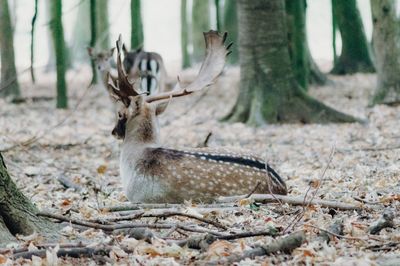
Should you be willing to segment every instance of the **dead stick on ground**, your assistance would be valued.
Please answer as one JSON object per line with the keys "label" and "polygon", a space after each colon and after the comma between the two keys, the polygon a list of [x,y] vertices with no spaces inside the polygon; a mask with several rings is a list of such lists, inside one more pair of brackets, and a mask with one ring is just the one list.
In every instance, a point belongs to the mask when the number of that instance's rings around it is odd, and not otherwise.
{"label": "dead stick on ground", "polygon": [[132,220],[140,218],[152,218],[150,217],[164,218],[174,216],[179,216],[197,220],[202,222],[205,223],[213,225],[218,228],[225,229],[226,231],[227,227],[215,221],[204,218],[200,216],[191,214],[176,210],[171,210],[167,209],[169,210],[164,210],[160,211],[156,210],[145,212],[143,211],[140,213],[129,215],[118,217],[108,218],[102,220],[96,220],[96,222],[99,221],[101,224],[101,221],[108,222],[114,222],[121,221]]}
{"label": "dead stick on ground", "polygon": [[225,235],[218,232],[212,230],[204,229],[206,228],[195,227],[183,224],[163,223],[155,223],[151,224],[141,223],[133,223],[111,224],[106,225],[94,223],[66,217],[64,216],[51,213],[47,212],[39,212],[37,215],[58,220],[63,221],[82,226],[98,229],[105,231],[110,232],[122,229],[131,228],[142,228],[165,229],[169,229],[175,227],[182,230],[187,231],[201,233],[208,233],[220,236]]}
{"label": "dead stick on ground", "polygon": [[[278,199],[284,203],[295,205],[302,205],[304,201],[304,197],[297,197],[282,195],[275,195],[273,196],[269,194],[253,194],[250,198],[258,202],[265,203],[276,203]],[[343,210],[359,210],[363,208],[357,205],[334,201],[322,200],[316,199],[311,200],[308,205],[319,205],[323,207],[338,209]],[[246,196],[244,194],[239,196],[220,197],[216,200],[221,203],[236,202]]]}
{"label": "dead stick on ground", "polygon": [[370,234],[379,234],[380,231],[385,228],[393,228],[394,226],[394,217],[395,217],[394,213],[390,210],[385,210],[379,220],[378,220],[370,226],[368,230]]}
{"label": "dead stick on ground", "polygon": [[338,219],[330,225],[326,231],[321,230],[315,240],[320,242],[324,242],[328,243],[332,240],[332,236],[343,236],[344,225],[342,219]]}
{"label": "dead stick on ground", "polygon": [[263,245],[259,247],[246,251],[241,255],[232,255],[223,260],[211,262],[211,265],[220,265],[231,264],[242,260],[248,258],[254,258],[258,256],[263,256],[278,253],[278,252],[285,253],[291,253],[295,249],[299,247],[304,243],[306,239],[304,231],[300,231],[288,235],[280,239],[276,240],[271,243],[267,245]]}
{"label": "dead stick on ground", "polygon": [[323,232],[325,232],[333,236],[343,239],[359,241],[361,241],[365,242],[369,239],[360,238],[356,237],[349,237],[337,234],[338,233],[334,232],[318,227],[314,225],[308,224],[304,224],[304,226],[306,226],[314,228],[319,230]]}
{"label": "dead stick on ground", "polygon": [[[173,208],[177,209],[186,207],[185,205],[181,204],[154,203],[130,203],[128,204],[111,206],[102,208],[101,211],[108,212],[115,212],[126,211],[146,209],[169,209]],[[214,210],[219,209],[224,210],[225,208],[231,211],[234,206],[235,205],[232,203],[220,203],[218,204],[201,204],[190,206],[192,208],[197,210],[198,209],[205,209],[203,210],[209,209]]]}

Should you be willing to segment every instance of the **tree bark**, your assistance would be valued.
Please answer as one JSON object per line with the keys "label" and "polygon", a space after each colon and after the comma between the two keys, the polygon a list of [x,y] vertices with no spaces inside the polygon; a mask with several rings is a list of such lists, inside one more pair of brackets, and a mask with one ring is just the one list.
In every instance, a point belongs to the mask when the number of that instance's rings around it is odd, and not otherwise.
{"label": "tree bark", "polygon": [[16,69],[15,62],[14,48],[13,39],[13,32],[10,15],[9,9],[8,0],[0,0],[0,49],[1,69],[0,92],[1,97],[11,96],[13,98],[17,98],[21,96],[20,91]]}
{"label": "tree bark", "polygon": [[222,29],[227,32],[229,33],[229,37],[234,43],[234,44],[231,48],[232,53],[229,55],[228,59],[228,63],[234,65],[239,63],[239,53],[238,49],[239,45],[238,40],[238,32],[237,9],[237,1],[235,0],[226,0],[224,6],[224,12]]}
{"label": "tree bark", "polygon": [[131,0],[131,50],[136,49],[142,47],[144,43],[144,37],[142,21],[141,12],[141,0]]}
{"label": "tree bark", "polygon": [[189,42],[188,24],[187,13],[187,0],[181,0],[181,41],[182,61],[182,68],[186,68],[190,67],[191,63],[190,62],[190,56],[188,48]]}
{"label": "tree bark", "polygon": [[338,75],[350,74],[358,72],[374,72],[375,70],[371,57],[360,14],[356,4],[356,0],[332,0],[332,5],[336,21],[341,35],[342,43],[342,51],[331,72]]}
{"label": "tree bark", "polygon": [[97,26],[96,24],[97,34],[96,47],[97,47],[104,50],[108,50],[110,45],[109,32],[108,8],[108,0],[97,0],[96,3],[96,16],[97,16],[96,20]]}
{"label": "tree bark", "polygon": [[51,13],[52,17],[50,26],[52,34],[53,42],[53,46],[55,49],[56,62],[57,74],[57,108],[67,108],[68,106],[67,90],[65,78],[66,68],[66,62],[65,51],[66,53],[65,45],[63,28],[62,21],[62,4],[61,0],[53,0],[50,2],[51,8]]}
{"label": "tree bark", "polygon": [[205,47],[203,34],[202,33],[210,30],[210,17],[209,0],[193,0],[192,17],[192,34],[193,38],[192,42],[193,46],[192,61],[195,62],[201,62],[204,56],[204,52]]}
{"label": "tree bark", "polygon": [[301,122],[306,123],[319,122],[323,123],[332,122],[354,122],[356,119],[335,110],[308,96],[300,87],[295,80],[291,65],[288,49],[288,44],[285,5],[284,0],[271,0],[267,1],[257,0],[250,1],[240,0],[239,5],[239,46],[241,72],[240,93],[235,106],[227,117],[227,121],[238,122],[246,122],[252,125],[261,125],[265,123]]}
{"label": "tree bark", "polygon": [[2,155],[0,153],[0,240],[1,238],[0,245],[4,245],[9,241],[13,241],[16,234],[29,235],[35,232],[41,234],[42,234],[51,239],[56,237],[55,229],[56,229],[55,225],[43,218],[37,216],[38,210],[18,189],[15,184],[11,179],[7,171]]}
{"label": "tree bark", "polygon": [[387,104],[396,104],[400,103],[400,31],[400,25],[396,16],[396,6],[394,1],[388,0],[375,0],[371,2],[371,6],[373,21],[373,44],[375,53],[378,78],[378,87],[373,99],[374,104],[380,103]]}
{"label": "tree bark", "polygon": [[305,0],[286,0],[286,13],[288,33],[288,41],[289,53],[295,78],[298,83],[304,90],[308,90],[309,76],[309,56],[307,47],[306,26],[305,13],[306,9]]}

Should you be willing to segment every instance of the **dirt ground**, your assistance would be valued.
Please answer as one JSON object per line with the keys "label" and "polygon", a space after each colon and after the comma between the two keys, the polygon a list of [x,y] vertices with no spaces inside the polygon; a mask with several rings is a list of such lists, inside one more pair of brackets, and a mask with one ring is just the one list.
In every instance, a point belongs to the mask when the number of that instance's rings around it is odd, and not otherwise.
{"label": "dirt ground", "polygon": [[[230,211],[215,211],[205,216],[227,226],[228,230],[219,230],[223,233],[265,230],[271,226],[286,233],[305,230],[308,241],[288,255],[272,255],[243,260],[238,265],[282,263],[287,265],[300,264],[347,265],[374,265],[378,264],[395,265],[400,262],[400,227],[383,229],[379,235],[373,236],[367,233],[369,225],[378,219],[386,208],[395,212],[395,224],[399,224],[398,214],[400,207],[400,128],[398,124],[400,116],[400,107],[377,106],[367,107],[376,83],[376,75],[357,74],[352,76],[332,77],[333,85],[310,88],[310,94],[337,109],[369,121],[365,124],[291,125],[268,125],[258,128],[252,128],[240,123],[232,124],[220,123],[219,119],[229,112],[237,96],[239,77],[238,68],[228,68],[215,86],[200,94],[174,100],[161,119],[163,144],[170,147],[196,147],[202,145],[207,135],[212,132],[208,146],[247,149],[262,156],[287,182],[291,195],[304,195],[309,188],[312,195],[315,190],[310,184],[321,184],[315,198],[326,199],[367,206],[371,210],[353,211],[336,211],[318,207],[307,207],[301,221],[293,224],[293,220],[303,207],[284,204],[268,204],[257,207],[245,203]],[[127,202],[121,188],[118,165],[119,148],[120,142],[111,136],[115,116],[111,102],[101,85],[87,89],[90,78],[89,68],[79,68],[69,72],[68,81],[70,100],[70,110],[56,110],[54,99],[40,99],[19,104],[12,104],[0,99],[0,146],[10,173],[17,185],[40,209],[80,219],[89,219],[107,217],[118,215],[99,211],[102,206],[120,205]],[[272,237],[262,236],[230,241],[220,240],[201,251],[171,244],[157,236],[150,241],[138,240],[128,236],[106,234],[100,230],[67,225],[62,231],[64,244],[83,239],[91,245],[111,244],[113,248],[109,255],[102,258],[63,259],[59,258],[59,262],[70,264],[83,263],[130,263],[136,265],[166,265],[193,264],[197,261],[207,262],[220,260],[228,255],[241,253],[257,245],[273,241]],[[54,97],[54,75],[41,74],[35,86],[28,80],[21,82],[24,97]],[[320,228],[326,228],[338,219],[343,219],[345,238],[335,238],[328,244],[319,245],[314,239]],[[45,241],[37,236],[22,238],[20,244],[27,245],[32,249]],[[18,259],[17,264],[48,262],[55,259],[50,251],[46,258],[29,260]],[[83,189],[79,192],[66,188],[59,182],[60,178],[66,179]],[[161,222],[201,223],[187,218],[171,217]],[[197,213],[195,208],[188,202],[179,209]],[[168,238],[174,239],[185,238],[185,233],[173,232]],[[160,222],[155,218],[144,218],[137,220],[148,223]],[[182,74],[182,79],[194,75],[192,70]],[[36,141],[27,145],[22,143],[38,136]],[[164,234],[166,230],[152,230],[158,236]],[[204,228],[215,229],[212,225],[203,225]],[[0,255],[9,259],[10,254]],[[331,151],[333,155],[329,164]]]}

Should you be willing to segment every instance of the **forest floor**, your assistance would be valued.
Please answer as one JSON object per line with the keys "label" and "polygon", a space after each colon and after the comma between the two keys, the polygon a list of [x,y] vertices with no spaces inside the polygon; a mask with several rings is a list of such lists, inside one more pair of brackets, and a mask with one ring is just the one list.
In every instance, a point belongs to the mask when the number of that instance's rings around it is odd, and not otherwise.
{"label": "forest floor", "polygon": [[[127,263],[145,265],[165,265],[194,264],[198,262],[222,262],[227,256],[241,253],[258,245],[273,242],[272,236],[258,236],[228,241],[219,240],[201,250],[178,246],[174,241],[200,234],[179,229],[178,225],[184,225],[218,234],[261,231],[273,228],[283,235],[301,230],[306,233],[307,241],[289,255],[274,255],[242,260],[239,265],[282,263],[289,265],[303,263],[321,263],[327,265],[369,265],[400,262],[400,231],[398,215],[400,208],[400,107],[377,106],[367,107],[376,83],[376,75],[364,74],[331,78],[335,84],[310,88],[310,94],[339,110],[369,120],[367,124],[283,125],[268,125],[258,128],[252,128],[240,123],[232,124],[220,123],[219,119],[228,113],[238,93],[239,70],[227,69],[216,85],[202,93],[174,101],[161,118],[163,143],[171,147],[200,147],[211,131],[208,146],[247,149],[260,154],[287,182],[291,195],[300,196],[316,194],[315,198],[355,204],[366,209],[355,211],[334,210],[317,206],[296,206],[275,203],[256,205],[250,200],[237,202],[234,207],[211,211],[201,210],[189,202],[174,208],[221,224],[228,229],[222,229],[203,221],[179,216],[163,218],[146,218],[136,209],[136,223],[176,225],[169,229],[149,229],[154,237],[137,240],[131,236],[66,223],[61,232],[63,239],[60,243],[78,243],[90,247],[109,247],[103,256],[98,255],[90,258],[57,258],[63,264]],[[23,95],[28,98],[41,97],[19,104],[12,104],[0,99],[0,148],[10,173],[17,185],[41,210],[80,220],[106,219],[124,214],[102,211],[103,206],[114,206],[128,203],[122,191],[119,177],[118,160],[120,142],[111,136],[115,116],[111,102],[101,86],[86,89],[90,75],[87,68],[69,71],[68,78],[70,110],[55,110],[54,93],[54,75],[40,74],[37,86],[28,81],[22,82]],[[368,234],[368,227],[380,217],[385,209],[394,211],[396,227],[383,229],[377,236]],[[344,227],[344,237],[334,237],[329,244],[320,244],[315,237],[321,229],[327,229],[335,221],[341,221]],[[21,237],[19,246],[27,246],[32,252],[46,241],[39,236]],[[35,257],[31,260],[18,258],[16,264],[50,262],[55,260],[55,249],[50,248],[46,258]],[[11,263],[11,254],[3,249],[0,262]],[[187,71],[181,77],[192,76],[194,71]]]}

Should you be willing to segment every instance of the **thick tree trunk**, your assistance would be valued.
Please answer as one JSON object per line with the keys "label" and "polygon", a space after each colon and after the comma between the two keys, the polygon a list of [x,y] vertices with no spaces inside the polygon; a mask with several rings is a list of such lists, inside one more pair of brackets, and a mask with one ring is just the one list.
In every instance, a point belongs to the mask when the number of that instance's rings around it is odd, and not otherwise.
{"label": "thick tree trunk", "polygon": [[96,24],[97,34],[96,47],[97,47],[104,50],[108,50],[110,47],[109,30],[108,9],[108,0],[97,0],[96,3],[96,14],[97,18],[96,20],[97,26]]}
{"label": "thick tree trunk", "polygon": [[301,122],[305,123],[318,122],[352,122],[357,121],[352,117],[341,113],[323,104],[307,95],[299,86],[294,77],[289,56],[285,7],[285,0],[271,0],[267,1],[259,0],[239,0],[239,29],[241,78],[240,85],[240,94],[236,104],[227,119],[231,121],[246,122],[253,125],[259,125],[264,123]]}
{"label": "thick tree trunk", "polygon": [[193,62],[199,62],[203,59],[205,46],[204,42],[204,38],[202,33],[210,30],[210,15],[209,0],[193,0],[192,17],[192,34],[193,38],[192,42],[193,46],[193,52],[192,54]]}
{"label": "thick tree trunk", "polygon": [[131,0],[131,49],[136,49],[142,47],[144,43],[144,38],[142,21],[141,12],[141,0]]}
{"label": "thick tree trunk", "polygon": [[237,1],[235,0],[226,0],[224,6],[224,13],[222,27],[222,31],[225,31],[229,33],[229,37],[234,43],[234,44],[231,48],[232,53],[229,55],[228,59],[228,63],[231,64],[238,64],[239,60],[239,53],[238,49],[239,45],[238,40],[238,32],[237,9]]}
{"label": "thick tree trunk", "polygon": [[36,216],[37,209],[18,189],[11,179],[7,171],[2,155],[0,153],[0,241],[0,245],[4,245],[9,241],[13,241],[16,234],[29,235],[35,232],[46,236],[47,237],[52,238],[56,237],[55,225],[43,218]]}
{"label": "thick tree trunk", "polygon": [[358,72],[374,72],[375,70],[371,57],[360,14],[356,4],[356,0],[332,0],[332,5],[336,21],[341,34],[342,44],[342,51],[331,72],[334,74],[350,74]]}
{"label": "thick tree trunk", "polygon": [[16,71],[14,51],[13,36],[13,32],[8,4],[8,0],[0,0],[0,49],[1,69],[0,92],[0,96],[4,97],[9,96],[16,98],[20,97],[20,90]]}
{"label": "thick tree trunk", "polygon": [[191,63],[190,62],[190,56],[188,48],[189,42],[188,24],[187,13],[188,13],[187,6],[187,0],[181,0],[181,41],[182,61],[182,68],[186,68],[190,67]]}
{"label": "thick tree trunk", "polygon": [[289,54],[291,59],[293,72],[296,80],[301,87],[306,90],[308,89],[309,77],[309,56],[307,46],[305,11],[306,11],[305,0],[286,0],[286,13],[288,33],[288,40]]}
{"label": "thick tree trunk", "polygon": [[65,45],[63,28],[62,21],[62,4],[61,0],[53,0],[50,2],[51,8],[51,17],[52,17],[50,26],[52,34],[53,41],[53,45],[55,49],[56,62],[57,72],[57,108],[67,108],[68,106],[67,90],[65,78],[66,68],[66,62],[65,51],[66,53]]}
{"label": "thick tree trunk", "polygon": [[371,6],[373,21],[373,44],[375,53],[378,78],[378,87],[373,99],[373,103],[396,104],[400,104],[400,29],[400,25],[396,16],[396,6],[394,1],[388,0],[375,0],[371,2]]}

